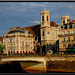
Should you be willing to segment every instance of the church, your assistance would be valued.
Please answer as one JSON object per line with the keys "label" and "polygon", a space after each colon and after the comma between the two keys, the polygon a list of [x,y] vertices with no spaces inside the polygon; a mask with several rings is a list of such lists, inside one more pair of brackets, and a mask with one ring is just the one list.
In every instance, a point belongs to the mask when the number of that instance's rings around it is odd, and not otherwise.
{"label": "church", "polygon": [[46,53],[51,49],[54,53],[58,53],[57,52],[59,49],[59,39],[58,41],[59,36],[58,38],[59,27],[54,21],[50,22],[50,15],[49,11],[45,10],[43,12],[42,10],[40,14],[41,16],[41,24],[36,25],[28,27],[21,28],[23,31],[23,29],[27,29],[29,31],[35,36],[35,40],[37,40],[37,41],[42,48],[43,52]]}

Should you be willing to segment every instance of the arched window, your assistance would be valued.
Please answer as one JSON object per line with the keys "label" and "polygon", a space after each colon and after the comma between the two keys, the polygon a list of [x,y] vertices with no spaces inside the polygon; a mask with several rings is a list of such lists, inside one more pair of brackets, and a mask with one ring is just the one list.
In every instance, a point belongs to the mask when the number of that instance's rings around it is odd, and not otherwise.
{"label": "arched window", "polygon": [[48,15],[47,17],[47,22],[48,20]]}
{"label": "arched window", "polygon": [[42,21],[44,21],[44,16],[42,16]]}
{"label": "arched window", "polygon": [[63,20],[63,26],[65,24],[65,20]]}
{"label": "arched window", "polygon": [[44,35],[44,30],[43,32],[43,37]]}

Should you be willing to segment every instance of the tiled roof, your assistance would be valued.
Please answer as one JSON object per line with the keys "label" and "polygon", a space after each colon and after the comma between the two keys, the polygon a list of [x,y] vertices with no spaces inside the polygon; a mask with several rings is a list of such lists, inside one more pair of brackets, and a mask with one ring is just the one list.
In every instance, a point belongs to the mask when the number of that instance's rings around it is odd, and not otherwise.
{"label": "tiled roof", "polygon": [[[40,34],[40,28],[41,24],[36,25],[27,27],[21,28],[21,30],[26,29],[30,32],[35,36],[39,36]],[[50,26],[58,27],[56,26],[58,26],[53,20],[51,23],[50,21]]]}
{"label": "tiled roof", "polygon": [[75,22],[75,20],[71,20],[74,22]]}
{"label": "tiled roof", "polygon": [[39,33],[40,29],[40,25],[41,24],[37,25],[27,27],[21,28],[21,30],[26,29],[35,36],[39,35],[40,31]]}
{"label": "tiled roof", "polygon": [[51,23],[50,21],[50,26],[58,27],[56,26],[58,26],[53,20]]}
{"label": "tiled roof", "polygon": [[0,41],[2,41],[2,38],[4,37],[0,37]]}

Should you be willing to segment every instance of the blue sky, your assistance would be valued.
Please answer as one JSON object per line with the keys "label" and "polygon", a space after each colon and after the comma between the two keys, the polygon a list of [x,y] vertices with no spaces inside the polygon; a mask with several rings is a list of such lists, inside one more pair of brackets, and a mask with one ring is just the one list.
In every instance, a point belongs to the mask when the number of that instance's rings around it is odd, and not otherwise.
{"label": "blue sky", "polygon": [[75,20],[75,2],[0,2],[0,36],[3,36],[3,34],[8,32],[9,30],[9,28],[11,28],[19,26],[22,27],[20,28],[34,25],[40,24],[41,19],[40,16],[40,12],[43,10],[49,10],[50,12],[50,21],[53,21],[57,23],[57,24],[61,24],[61,17],[65,15],[71,16],[70,17],[71,22],[73,20]]}

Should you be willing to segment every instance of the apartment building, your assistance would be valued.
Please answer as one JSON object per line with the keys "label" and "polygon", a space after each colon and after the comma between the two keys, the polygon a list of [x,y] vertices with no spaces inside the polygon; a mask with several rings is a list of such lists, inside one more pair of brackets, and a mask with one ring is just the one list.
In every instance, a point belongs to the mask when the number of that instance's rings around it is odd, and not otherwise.
{"label": "apartment building", "polygon": [[75,19],[74,21],[73,19],[71,23],[69,16],[62,16],[62,23],[59,33],[58,37],[59,35],[59,53],[62,54],[75,54]]}
{"label": "apartment building", "polygon": [[21,28],[19,27],[14,28],[16,27],[12,28],[14,29],[10,28],[8,32],[8,33],[3,35],[3,43],[5,46],[6,51],[5,49],[4,52],[4,53],[8,54],[9,53],[13,54],[18,53],[22,53],[29,52],[33,51],[34,47],[33,43],[34,39],[33,34],[28,31],[25,29],[21,30]]}

